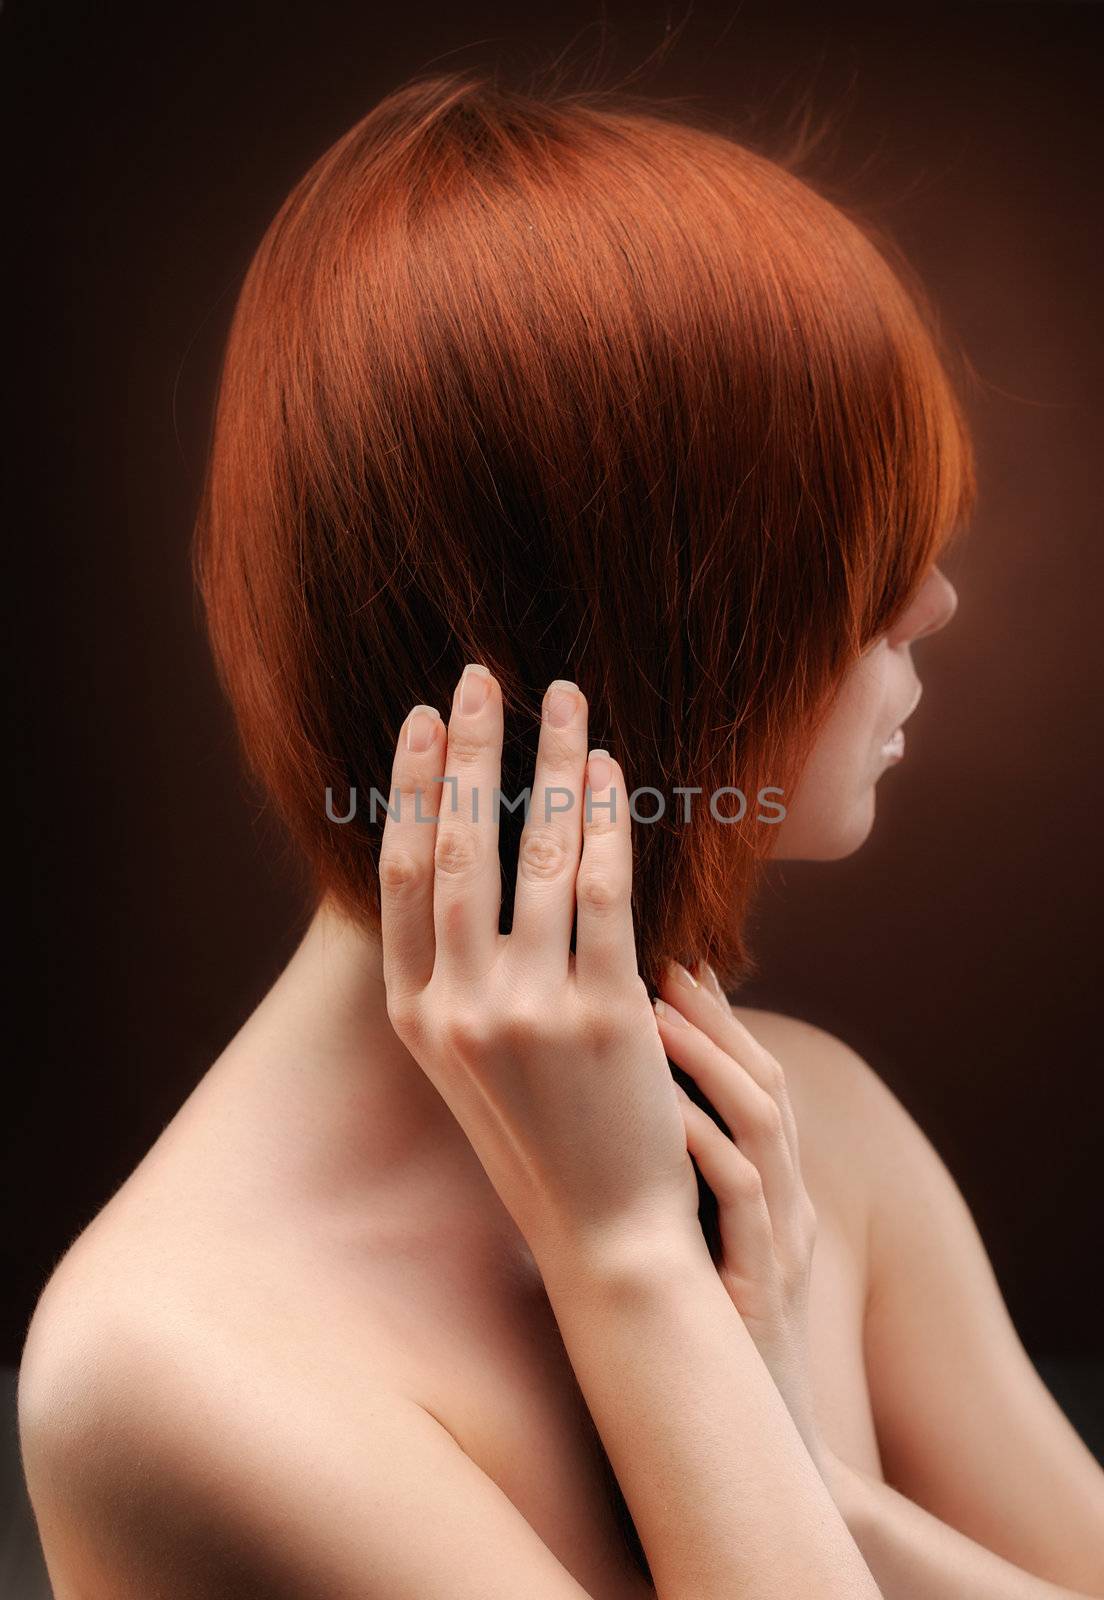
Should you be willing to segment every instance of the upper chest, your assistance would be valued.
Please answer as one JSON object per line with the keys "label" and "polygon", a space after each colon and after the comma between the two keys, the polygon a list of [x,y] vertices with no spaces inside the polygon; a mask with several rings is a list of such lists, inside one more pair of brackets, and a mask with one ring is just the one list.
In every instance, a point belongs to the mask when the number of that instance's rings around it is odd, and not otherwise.
{"label": "upper chest", "polygon": [[[421,1403],[507,1496],[587,1591],[606,1600],[635,1600],[651,1591],[634,1571],[612,1510],[607,1466],[542,1287],[507,1231],[470,1229],[449,1221],[458,1211],[441,1192],[381,1192],[364,1202],[318,1205],[250,1181],[242,1204],[242,1163],[235,1164],[236,1186],[224,1191],[206,1163],[200,1173],[187,1160],[119,1196],[95,1253],[107,1274],[141,1260],[152,1298],[179,1307],[183,1318],[249,1352],[250,1366],[278,1399],[289,1387],[337,1386],[350,1404],[384,1377]],[[859,1233],[837,1193],[830,1162],[811,1149],[805,1177],[819,1219],[809,1298],[809,1361],[816,1416],[825,1442],[839,1457],[878,1478],[881,1474],[863,1360],[865,1266]]]}
{"label": "upper chest", "polygon": [[[280,1246],[269,1251],[229,1230],[200,1253],[191,1242],[186,1266],[175,1243],[166,1239],[158,1259],[161,1281],[148,1261],[141,1274],[154,1298],[160,1295],[206,1334],[255,1354],[248,1365],[279,1407],[294,1387],[306,1414],[331,1415],[333,1391],[355,1412],[360,1385],[367,1396],[382,1372],[440,1420],[467,1455],[497,1484],[563,1564],[596,1600],[642,1600],[655,1593],[633,1565],[613,1510],[607,1469],[546,1298],[510,1249],[440,1249],[412,1239],[368,1252],[323,1229],[294,1233],[262,1230]],[[810,1363],[818,1420],[827,1446],[858,1466],[880,1477],[862,1361],[863,1273],[849,1238],[822,1206],[810,1293]],[[331,1390],[312,1408],[309,1394],[317,1384]],[[80,1582],[60,1592],[85,1592]]]}
{"label": "upper chest", "polygon": [[[385,1271],[377,1282],[370,1322],[419,1395],[483,1465],[502,1469],[516,1486],[530,1480],[545,1491],[550,1481],[577,1480],[580,1466],[579,1391],[547,1298],[506,1256],[470,1271],[455,1261],[417,1289],[408,1274]],[[821,1207],[810,1283],[808,1356],[817,1419],[827,1446],[842,1458],[878,1478],[881,1470],[863,1356],[863,1319],[866,1290],[864,1264],[844,1225]]]}
{"label": "upper chest", "polygon": [[[320,1289],[331,1304],[327,1341],[336,1350],[336,1364],[354,1384],[370,1349],[394,1378],[444,1425],[467,1455],[491,1477],[589,1592],[609,1600],[628,1600],[650,1592],[633,1570],[611,1506],[607,1467],[546,1298],[507,1248],[470,1256],[460,1249],[435,1256],[418,1248],[377,1257],[360,1283],[342,1267]],[[881,1473],[862,1355],[864,1268],[849,1231],[822,1200],[810,1291],[809,1359],[817,1418],[826,1444],[840,1457],[878,1478]]]}

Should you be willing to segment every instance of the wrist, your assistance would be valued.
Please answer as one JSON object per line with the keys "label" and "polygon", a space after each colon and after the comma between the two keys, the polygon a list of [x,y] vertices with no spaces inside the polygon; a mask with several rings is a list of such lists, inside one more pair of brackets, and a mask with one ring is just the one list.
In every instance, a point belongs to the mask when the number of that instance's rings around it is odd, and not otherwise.
{"label": "wrist", "polygon": [[529,1245],[547,1287],[564,1286],[630,1291],[705,1271],[715,1274],[701,1228],[691,1229],[627,1218],[600,1225],[558,1225],[528,1232]]}

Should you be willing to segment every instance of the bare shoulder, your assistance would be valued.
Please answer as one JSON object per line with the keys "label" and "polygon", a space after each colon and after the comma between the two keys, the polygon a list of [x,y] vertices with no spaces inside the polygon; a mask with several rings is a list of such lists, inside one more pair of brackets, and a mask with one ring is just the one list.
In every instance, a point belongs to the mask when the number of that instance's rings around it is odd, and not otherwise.
{"label": "bare shoulder", "polygon": [[818,1100],[827,1109],[834,1107],[853,1110],[866,1099],[879,1100],[890,1092],[867,1061],[843,1040],[822,1027],[796,1017],[756,1007],[732,1005],[733,1013],[779,1062],[785,1072],[791,1095],[813,1103]]}
{"label": "bare shoulder", "polygon": [[900,1099],[858,1051],[824,1028],[792,1016],[753,1007],[733,1006],[733,1013],[783,1067],[798,1129],[803,1169],[810,1184],[832,1185],[832,1193],[847,1197],[859,1211],[864,1211],[898,1181],[900,1170],[939,1161],[929,1140]]}
{"label": "bare shoulder", "polygon": [[59,1599],[105,1600],[109,1594],[129,1592],[111,1558],[115,1538],[126,1538],[129,1519],[140,1521],[149,1508],[142,1501],[157,1475],[151,1447],[156,1438],[156,1389],[149,1384],[121,1299],[113,1300],[111,1279],[84,1275],[90,1246],[79,1236],[54,1270],[36,1305],[27,1333],[19,1369],[18,1426],[23,1466],[54,1593]]}
{"label": "bare shoulder", "polygon": [[546,1600],[585,1600],[585,1591],[492,1478],[485,1474],[434,1414],[379,1373],[331,1373],[325,1355],[300,1350],[293,1363],[271,1354],[277,1341],[203,1340],[133,1306],[114,1319],[98,1308],[81,1328],[46,1304],[30,1333],[21,1370],[20,1429],[28,1480],[57,1600],[205,1600],[214,1595],[253,1600],[378,1600],[401,1593],[436,1600],[512,1600],[521,1592]]}
{"label": "bare shoulder", "polygon": [[[206,1405],[221,1389],[229,1352],[183,1337],[183,1321],[169,1312],[170,1302],[140,1270],[125,1271],[125,1247],[112,1214],[78,1237],[55,1268],[38,1301],[26,1337],[19,1369],[18,1426],[25,1475],[57,1600],[120,1600],[155,1593],[169,1600],[202,1594],[255,1592],[224,1585],[214,1526],[221,1515],[225,1532],[230,1503],[216,1508],[213,1485],[203,1486],[227,1437],[227,1416],[216,1421]],[[194,1574],[194,1588],[177,1587],[170,1574],[187,1570]]]}

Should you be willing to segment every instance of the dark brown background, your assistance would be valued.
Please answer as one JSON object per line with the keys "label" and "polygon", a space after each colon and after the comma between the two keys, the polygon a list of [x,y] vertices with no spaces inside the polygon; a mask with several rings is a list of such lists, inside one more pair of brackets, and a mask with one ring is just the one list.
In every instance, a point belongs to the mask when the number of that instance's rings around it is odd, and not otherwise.
{"label": "dark brown background", "polygon": [[[10,307],[21,355],[15,417],[6,442],[20,497],[8,524],[5,611],[11,649],[9,735],[12,865],[31,869],[28,895],[11,901],[13,1016],[29,1025],[10,1063],[2,1359],[14,1363],[37,1292],[58,1255],[138,1160],[290,953],[300,916],[290,873],[246,792],[198,629],[187,552],[218,358],[237,285],[265,224],[299,173],[382,93],[425,66],[497,60],[526,67],[567,46],[574,61],[598,52],[598,6],[562,6],[554,19],[523,23],[510,5],[464,4],[444,21],[417,0],[394,11],[351,5],[185,8],[144,17],[115,6],[15,5],[0,16],[15,234],[24,281]],[[1099,995],[1101,538],[1098,485],[1100,398],[1100,8],[1074,4],[855,9],[700,5],[648,86],[743,115],[766,137],[802,97],[832,118],[821,169],[894,232],[915,261],[979,375],[968,398],[978,440],[983,492],[974,530],[949,567],[962,601],[954,627],[915,651],[925,690],[903,766],[882,780],[875,836],[848,862],[781,870],[759,913],[763,978],[746,997],[835,1030],[880,1071],[938,1145],[973,1207],[1022,1338],[1036,1357],[1099,1358],[1104,1340],[1089,1292],[1099,1261],[1102,1104]],[[627,71],[664,38],[664,10],[628,4],[611,8],[602,77]]]}

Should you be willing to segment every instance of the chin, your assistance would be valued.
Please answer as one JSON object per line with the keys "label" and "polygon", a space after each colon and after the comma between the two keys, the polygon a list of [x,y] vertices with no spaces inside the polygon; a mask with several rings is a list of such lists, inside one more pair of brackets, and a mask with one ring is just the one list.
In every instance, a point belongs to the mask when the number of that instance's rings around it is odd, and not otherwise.
{"label": "chin", "polygon": [[778,844],[773,854],[776,859],[831,861],[844,859],[859,849],[870,835],[876,818],[873,784],[864,797],[852,806],[820,807],[816,814],[807,816],[796,810],[790,812],[781,828]]}

